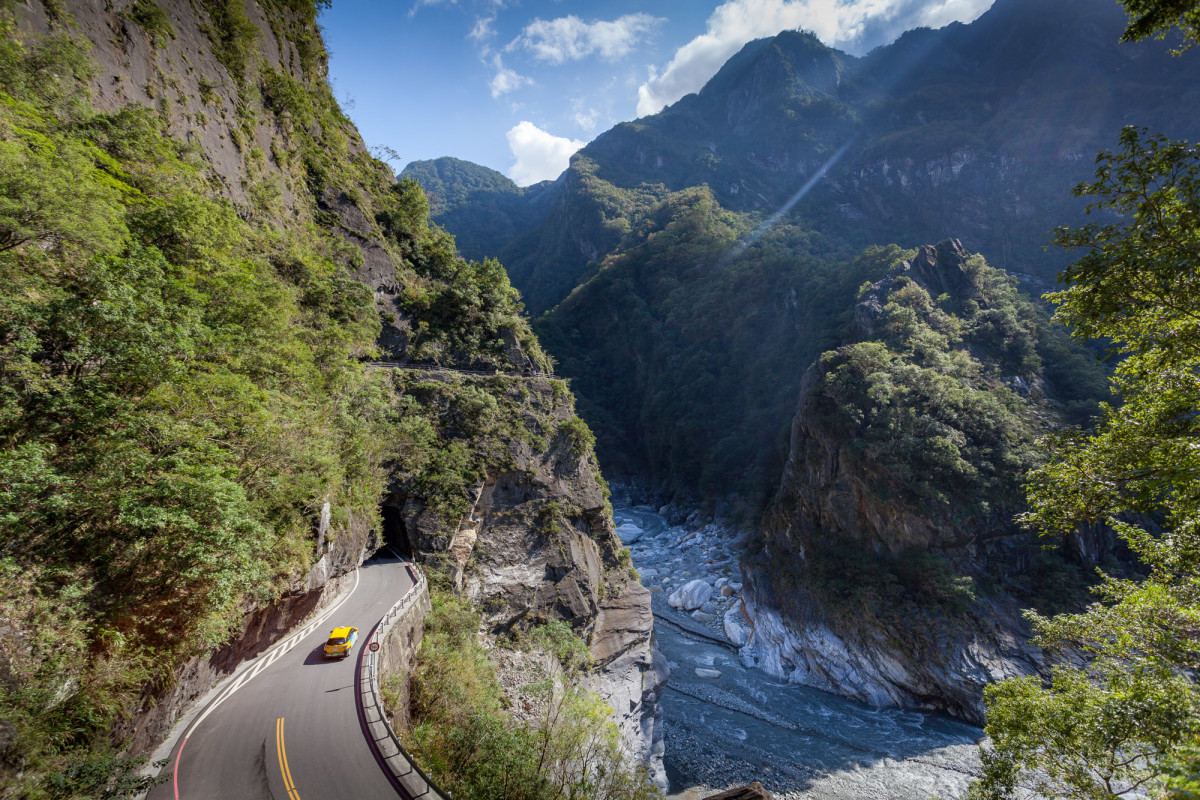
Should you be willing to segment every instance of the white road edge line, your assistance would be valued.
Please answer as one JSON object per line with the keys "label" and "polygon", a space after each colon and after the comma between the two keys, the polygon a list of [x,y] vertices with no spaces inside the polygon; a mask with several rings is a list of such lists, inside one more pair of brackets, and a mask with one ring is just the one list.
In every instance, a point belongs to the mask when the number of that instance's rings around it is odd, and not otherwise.
{"label": "white road edge line", "polygon": [[[281,656],[291,650],[322,622],[330,616],[354,594],[359,584],[360,570],[356,569],[354,587],[318,617],[310,623],[311,629],[302,635],[294,635],[294,641],[289,642],[290,637],[278,643],[269,650],[255,657],[250,663],[268,654],[276,655],[273,651],[278,651],[277,656]],[[184,738],[189,738],[204,720],[231,696],[260,673],[270,663],[263,661],[252,667],[247,667],[247,672],[226,692],[207,707],[204,711],[185,731]]]}
{"label": "white road edge line", "polygon": [[[245,662],[230,675],[207,692],[206,696],[213,696],[198,717],[189,722],[181,719],[172,727],[172,731],[162,742],[139,772],[147,776],[158,775],[160,771],[154,768],[154,763],[170,759],[175,752],[178,742],[187,738],[212,711],[240,688],[242,684],[232,685],[258,666],[254,663],[265,655],[271,656],[267,666],[289,651],[346,602],[359,587],[361,566],[355,572],[355,584],[333,604],[298,632],[294,632],[254,658]],[[134,800],[142,800],[144,793]]]}

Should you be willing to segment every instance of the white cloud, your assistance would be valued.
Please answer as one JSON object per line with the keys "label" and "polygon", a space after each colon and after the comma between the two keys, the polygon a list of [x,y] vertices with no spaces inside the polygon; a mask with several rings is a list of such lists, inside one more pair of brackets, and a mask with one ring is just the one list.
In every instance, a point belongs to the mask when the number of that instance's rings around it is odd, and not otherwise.
{"label": "white cloud", "polygon": [[414,16],[421,7],[437,5],[444,3],[455,4],[458,0],[417,0],[408,13],[410,18]]}
{"label": "white cloud", "polygon": [[492,27],[496,19],[495,15],[488,17],[477,17],[472,30],[468,33],[468,37],[477,41],[482,41],[492,37],[496,34]]}
{"label": "white cloud", "polygon": [[594,133],[602,113],[595,108],[587,104],[584,98],[576,98],[571,101],[572,113],[572,120],[584,131],[590,133]]}
{"label": "white cloud", "polygon": [[570,156],[583,147],[587,142],[552,135],[528,121],[523,121],[507,132],[508,145],[516,160],[508,172],[508,176],[520,186],[527,186],[543,180],[554,179],[568,167]]}
{"label": "white cloud", "polygon": [[579,60],[594,54],[608,60],[614,60],[628,54],[649,33],[664,20],[644,13],[637,13],[623,16],[613,21],[586,22],[573,15],[552,20],[534,19],[509,46],[509,50],[521,47],[531,52],[535,58],[555,64],[561,64],[569,60]]}
{"label": "white cloud", "polygon": [[532,79],[504,66],[500,55],[496,54],[492,61],[492,65],[496,72],[490,83],[492,98],[498,98],[504,94],[511,92],[533,83]]}
{"label": "white cloud", "polygon": [[580,109],[575,111],[572,117],[575,122],[582,130],[590,132],[595,131],[599,117],[599,112],[593,108],[589,108],[586,110]]}
{"label": "white cloud", "polygon": [[638,116],[655,113],[688,93],[698,91],[741,46],[755,39],[775,35],[784,30],[801,29],[812,31],[826,44],[859,53],[890,41],[901,32],[919,26],[939,27],[956,20],[971,21],[992,5],[993,0],[941,0],[932,4],[926,0],[728,0],[713,11],[707,22],[707,30],[678,49],[669,64],[660,72],[652,68],[648,80],[638,88]]}

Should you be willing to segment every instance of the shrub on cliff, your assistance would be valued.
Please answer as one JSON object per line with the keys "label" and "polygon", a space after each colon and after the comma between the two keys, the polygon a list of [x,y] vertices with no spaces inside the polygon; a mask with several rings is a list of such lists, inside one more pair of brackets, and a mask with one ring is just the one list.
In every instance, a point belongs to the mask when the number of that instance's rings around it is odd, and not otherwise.
{"label": "shrub on cliff", "polygon": [[[922,286],[902,274],[882,294],[882,314],[873,338],[825,353],[821,358],[823,374],[816,392],[818,421],[845,443],[858,464],[890,498],[934,514],[966,516],[988,513],[989,507],[1019,503],[1023,476],[1037,463],[1038,405],[1022,398],[1003,381],[1009,375],[1034,383],[1040,375],[1039,328],[1045,329],[1043,314],[1017,293],[1010,279],[975,256],[963,266],[975,285],[964,296],[932,298]],[[999,324],[1009,329],[1005,337],[993,334]]]}
{"label": "shrub on cliff", "polygon": [[564,623],[553,623],[534,630],[529,640],[561,661],[567,680],[548,677],[526,688],[538,697],[542,713],[527,724],[516,721],[505,711],[508,701],[496,676],[496,668],[478,637],[480,617],[467,600],[436,591],[413,677],[411,748],[442,789],[460,796],[512,800],[641,800],[659,796],[643,767],[626,762],[610,709],[599,697],[571,681],[587,649]]}

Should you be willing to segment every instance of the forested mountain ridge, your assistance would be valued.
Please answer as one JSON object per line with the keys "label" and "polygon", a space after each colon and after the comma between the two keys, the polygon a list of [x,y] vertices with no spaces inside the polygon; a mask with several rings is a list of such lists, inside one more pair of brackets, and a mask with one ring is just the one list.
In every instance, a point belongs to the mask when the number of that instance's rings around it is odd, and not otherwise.
{"label": "forested mountain ridge", "polygon": [[[1113,557],[1116,540],[1100,526],[1067,537],[1049,554],[1013,518],[1028,510],[1022,484],[1041,464],[1035,440],[1068,424],[1087,424],[1110,391],[1094,354],[1053,326],[1035,301],[1071,254],[1047,246],[1055,226],[1082,224],[1086,205],[1071,190],[1092,175],[1096,152],[1112,146],[1130,122],[1188,138],[1200,133],[1192,105],[1200,70],[1196,52],[1173,59],[1159,43],[1119,43],[1127,17],[1110,0],[1074,0],[1052,4],[1000,0],[973,24],[914,31],[863,58],[850,57],[796,31],[748,44],[699,92],[648,118],[616,126],[574,156],[542,221],[497,249],[538,317],[534,326],[577,392],[606,468],[674,499],[732,511],[762,534],[745,559],[749,629],[730,637],[748,644],[742,654],[774,674],[881,703],[942,708],[981,721],[984,686],[992,680],[1048,669],[1044,655],[1031,646],[1020,608],[1059,611],[1083,604],[1092,567]],[[960,242],[916,253],[895,247],[947,240]],[[523,197],[509,192],[492,210],[519,206]],[[470,204],[454,206],[455,220],[469,220]]]}
{"label": "forested mountain ridge", "polygon": [[[1101,0],[1074,0],[1048,5],[1022,0],[1000,0],[974,23],[909,33],[860,59],[828,48],[809,35],[792,31],[746,45],[698,92],[652,116],[617,125],[584,148],[556,184],[556,208],[529,238],[492,242],[534,312],[549,309],[585,277],[587,265],[622,243],[618,221],[631,222],[667,192],[707,184],[723,208],[768,214],[783,205],[844,143],[854,141],[823,183],[796,208],[799,216],[824,232],[846,238],[858,248],[883,241],[932,241],[953,230],[968,249],[986,254],[1000,267],[1032,272],[1047,281],[1064,262],[1062,254],[1043,251],[1049,227],[1081,218],[1081,207],[1069,199],[1069,188],[1089,176],[1093,154],[1112,143],[1121,126],[1132,122],[1183,135],[1195,128],[1196,54],[1174,60],[1155,43],[1118,44],[1125,18],[1118,5]],[[569,220],[575,228],[567,240],[559,229]]]}
{"label": "forested mountain ridge", "polygon": [[[542,583],[473,585],[497,625],[516,637],[535,623],[558,620],[592,667],[588,681],[623,711],[617,718],[589,717],[610,739],[608,775],[628,775],[628,792],[645,791],[645,780],[621,754],[653,755],[657,688],[647,593],[631,579],[587,432],[564,381],[544,376],[550,367],[498,262],[462,259],[451,236],[430,223],[426,195],[371,156],[331,95],[315,3],[304,0],[137,3],[0,3],[0,602],[0,796],[65,798],[132,795],[145,785],[133,771],[191,701],[340,590],[342,579],[386,540],[424,562],[433,584],[461,591],[466,563],[544,565]],[[362,361],[380,354],[429,366],[485,368],[493,377],[365,370]],[[521,735],[494,694],[463,701],[463,711]],[[458,787],[480,778],[449,759],[442,775]],[[453,722],[436,718],[425,729],[450,735]],[[618,748],[613,723],[621,725],[627,751]]]}
{"label": "forested mountain ridge", "polygon": [[[789,32],[747,45],[702,89],[656,115],[616,126],[575,155],[569,168],[551,188],[555,198],[539,225],[493,246],[531,310],[547,314],[539,323],[565,375],[576,380],[585,415],[595,423],[603,461],[625,474],[647,476],[662,489],[712,501],[719,483],[761,501],[772,492],[791,411],[771,387],[761,403],[737,401],[738,386],[758,387],[770,370],[793,396],[807,363],[840,336],[832,321],[853,302],[846,292],[816,301],[817,314],[796,322],[800,335],[782,339],[786,297],[836,291],[837,279],[821,279],[821,287],[755,264],[770,249],[792,274],[804,263],[850,263],[866,246],[895,242],[909,246],[953,236],[994,264],[1022,276],[1033,295],[1048,289],[1068,254],[1046,246],[1055,225],[1083,221],[1083,205],[1069,190],[1090,175],[1094,153],[1113,144],[1121,127],[1134,121],[1179,137],[1197,133],[1194,104],[1200,60],[1196,52],[1174,59],[1157,43],[1119,44],[1125,16],[1110,0],[1072,0],[1047,6],[1022,0],[1001,0],[972,24],[914,31],[860,59],[835,51],[803,33]],[[641,255],[662,224],[662,210],[705,192],[736,233],[695,229],[692,263],[716,263],[825,167],[829,169],[763,239],[721,268],[744,275],[739,286],[708,297],[702,271],[657,282],[658,292],[646,288],[659,269]],[[706,336],[730,339],[719,347],[651,342],[646,331],[702,327],[706,310],[731,319]],[[699,421],[722,415],[760,418],[761,424],[732,437]],[[742,350],[737,330],[749,321],[775,333]],[[591,380],[601,364],[626,386],[620,397]],[[677,445],[660,440],[679,418],[697,435],[679,432]],[[719,402],[702,396],[706,373],[715,383]],[[469,226],[469,205],[453,208],[455,223]],[[845,273],[850,290],[872,276]],[[698,459],[713,478],[706,482],[693,465]],[[492,209],[519,203],[510,193]],[[723,353],[737,352],[727,373]],[[632,349],[657,357],[628,358]]]}
{"label": "forested mountain ridge", "polygon": [[860,290],[848,342],[821,355],[805,374],[780,485],[763,525],[762,539],[744,561],[754,587],[748,595],[756,614],[782,609],[787,637],[756,636],[748,650],[773,672],[881,704],[937,707],[982,723],[984,686],[996,680],[1045,668],[1044,656],[1026,644],[1019,608],[1054,612],[1075,607],[1084,600],[1089,565],[1112,556],[1112,535],[1093,528],[1050,550],[1016,522],[1027,506],[1023,488],[1029,472],[1045,462],[1037,441],[1086,413],[1104,389],[1104,378],[1039,306],[1018,292],[1015,279],[949,241],[915,251],[872,248],[862,257],[887,268],[886,276]]}
{"label": "forested mountain ridge", "polygon": [[497,243],[508,241],[535,224],[544,213],[552,194],[552,184],[545,182],[525,188],[519,187],[501,173],[460,159],[446,157],[434,160],[413,162],[406,166],[403,175],[417,180],[430,199],[432,216],[440,225],[456,232],[456,246],[466,257],[479,259],[494,256]]}

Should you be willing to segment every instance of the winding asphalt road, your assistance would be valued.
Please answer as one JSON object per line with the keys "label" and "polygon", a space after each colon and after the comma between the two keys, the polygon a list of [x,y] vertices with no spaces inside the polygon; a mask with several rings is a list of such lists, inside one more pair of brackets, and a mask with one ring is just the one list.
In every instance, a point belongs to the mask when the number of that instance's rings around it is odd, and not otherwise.
{"label": "winding asphalt road", "polygon": [[[308,633],[260,654],[211,701],[183,734],[167,767],[173,778],[151,792],[148,800],[339,800],[343,798],[393,800],[399,793],[371,749],[355,702],[360,649],[379,620],[413,585],[401,559],[376,557],[359,568],[352,591],[331,614]],[[321,650],[331,628],[345,625],[359,627],[359,638],[352,656],[342,660],[325,660]]]}

